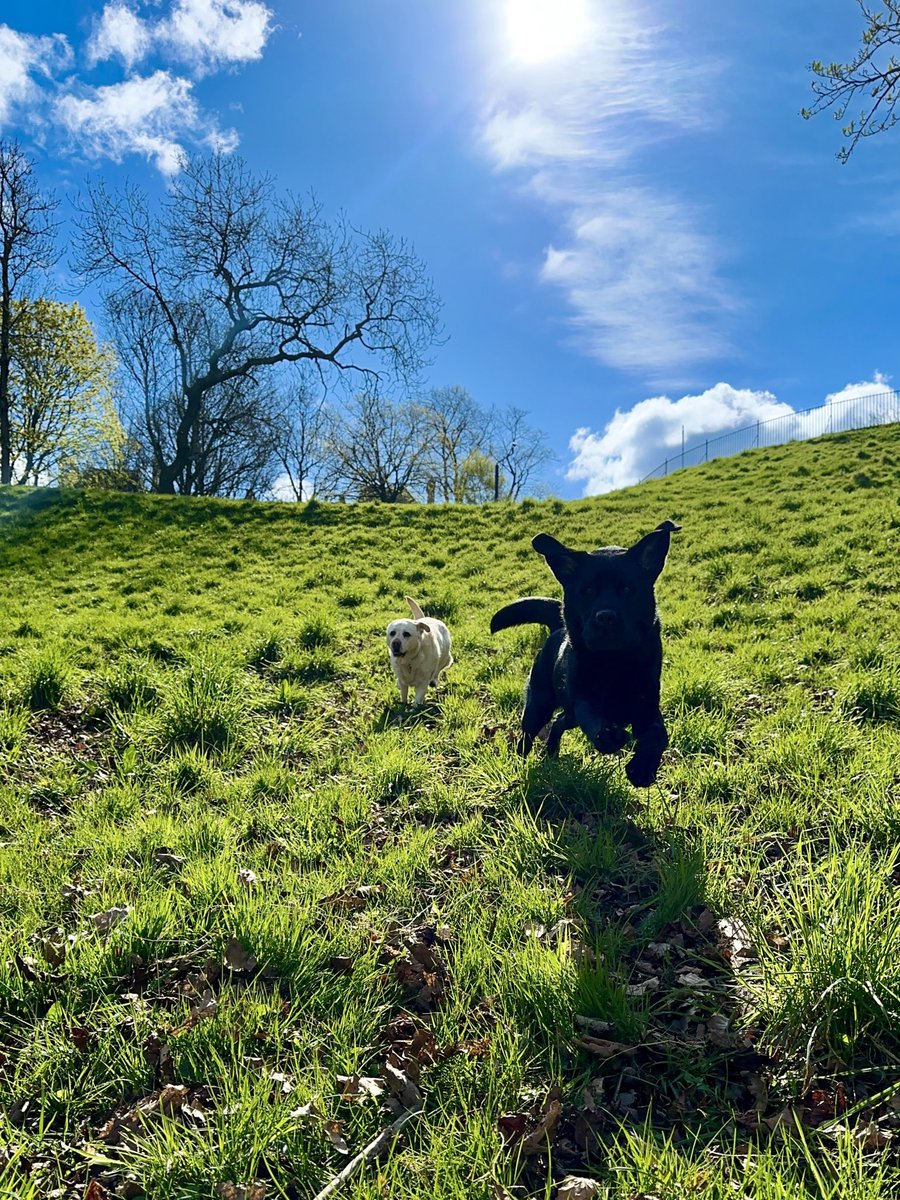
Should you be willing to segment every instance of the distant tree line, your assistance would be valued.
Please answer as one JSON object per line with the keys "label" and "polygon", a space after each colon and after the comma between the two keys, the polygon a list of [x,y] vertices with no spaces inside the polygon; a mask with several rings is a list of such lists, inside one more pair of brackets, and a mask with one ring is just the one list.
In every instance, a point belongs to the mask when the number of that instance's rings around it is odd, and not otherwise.
{"label": "distant tree line", "polygon": [[439,303],[423,266],[408,245],[385,232],[361,233],[343,220],[327,222],[315,201],[280,195],[269,177],[254,175],[239,157],[215,154],[192,158],[158,205],[133,185],[111,194],[103,183],[90,184],[78,203],[73,266],[101,295],[110,342],[99,344],[82,309],[41,296],[55,255],[55,198],[40,194],[31,162],[14,141],[0,141],[0,483],[46,482],[138,487],[164,493],[256,497],[273,495],[385,501],[481,502],[497,495],[515,500],[536,486],[552,454],[521,408],[484,411],[461,386],[421,393],[417,380],[440,336]]}

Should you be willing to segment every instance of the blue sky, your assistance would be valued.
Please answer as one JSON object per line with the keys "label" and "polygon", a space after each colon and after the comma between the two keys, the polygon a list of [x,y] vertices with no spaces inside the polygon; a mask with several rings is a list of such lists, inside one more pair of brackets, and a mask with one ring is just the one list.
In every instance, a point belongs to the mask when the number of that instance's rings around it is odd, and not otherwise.
{"label": "blue sky", "polygon": [[[165,0],[5,1],[0,12],[0,135],[17,137],[35,158],[39,182],[64,197],[97,174],[162,190],[184,151],[216,145],[235,149],[287,190],[314,192],[328,211],[409,238],[434,277],[448,337],[425,374],[424,386],[463,385],[483,406],[518,404],[547,435],[559,459],[546,480],[554,494],[571,497],[632,482],[686,440],[688,444],[770,416],[896,382],[896,278],[900,267],[899,132],[863,143],[845,168],[835,161],[841,131],[827,114],[805,123],[798,111],[811,100],[809,60],[848,57],[858,43],[862,20],[855,0],[759,0],[753,6],[631,0]],[[60,298],[79,297],[102,329],[102,315],[89,294],[81,294],[62,261],[53,286]]]}

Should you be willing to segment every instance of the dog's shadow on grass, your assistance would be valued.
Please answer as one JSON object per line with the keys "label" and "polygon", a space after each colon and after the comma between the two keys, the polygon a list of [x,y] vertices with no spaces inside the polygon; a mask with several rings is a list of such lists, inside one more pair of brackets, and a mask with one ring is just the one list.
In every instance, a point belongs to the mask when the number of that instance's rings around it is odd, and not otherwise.
{"label": "dog's shadow on grass", "polygon": [[[574,1172],[604,1158],[610,1140],[622,1126],[658,1129],[662,1135],[720,1138],[725,1125],[743,1138],[759,1112],[764,1063],[745,1024],[746,1003],[733,964],[740,955],[741,923],[720,918],[708,904],[703,848],[693,830],[672,822],[677,815],[658,789],[637,791],[625,779],[622,759],[598,757],[585,762],[564,753],[557,759],[541,758],[529,765],[524,794],[531,813],[553,827],[555,851],[564,859],[571,896],[569,930],[575,963],[570,1097],[562,1115],[557,1152],[571,1161],[558,1164]],[[752,1114],[745,1124],[734,1118]]]}
{"label": "dog's shadow on grass", "polygon": [[407,728],[421,725],[432,727],[437,724],[442,712],[442,704],[436,700],[427,700],[422,706],[404,705],[400,700],[385,704],[380,714],[373,724],[372,729],[379,734],[393,728]]}

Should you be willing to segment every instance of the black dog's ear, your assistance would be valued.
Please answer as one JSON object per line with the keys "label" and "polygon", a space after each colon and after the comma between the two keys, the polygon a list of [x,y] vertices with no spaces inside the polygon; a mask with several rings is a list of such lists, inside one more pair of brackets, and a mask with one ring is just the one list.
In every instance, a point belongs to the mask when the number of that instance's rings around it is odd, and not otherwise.
{"label": "black dog's ear", "polygon": [[580,559],[584,557],[584,552],[573,551],[548,534],[541,533],[532,540],[532,545],[535,550],[544,557],[551,571],[560,582],[564,583],[573,577],[577,572]]}
{"label": "black dog's ear", "polygon": [[663,569],[669,548],[671,533],[679,531],[682,527],[669,520],[665,520],[655,530],[641,539],[627,551],[628,556],[637,560],[639,566],[655,580]]}

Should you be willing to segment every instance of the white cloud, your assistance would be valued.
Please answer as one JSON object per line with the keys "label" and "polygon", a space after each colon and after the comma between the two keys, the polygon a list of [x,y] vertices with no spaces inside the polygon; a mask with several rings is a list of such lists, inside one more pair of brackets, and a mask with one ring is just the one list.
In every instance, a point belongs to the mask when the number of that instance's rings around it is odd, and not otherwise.
{"label": "white cloud", "polygon": [[120,83],[88,90],[79,95],[69,94],[59,98],[55,110],[59,122],[85,153],[94,158],[107,157],[120,162],[127,154],[136,153],[148,158],[164,175],[172,175],[180,169],[185,152],[184,143],[233,149],[236,138],[232,131],[221,132],[209,118],[201,114],[192,93],[193,83],[161,70],[147,77],[135,77]]}
{"label": "white cloud", "polygon": [[729,350],[728,316],[736,306],[720,276],[723,251],[708,228],[705,211],[672,190],[655,189],[640,179],[637,156],[661,140],[709,128],[716,107],[707,101],[720,66],[708,61],[680,60],[666,48],[664,31],[654,26],[646,10],[619,0],[591,6],[589,25],[574,51],[525,66],[511,57],[497,62],[492,83],[493,94],[480,129],[481,145],[496,169],[525,171],[526,186],[558,216],[560,232],[546,252],[539,278],[563,291],[580,347],[610,366],[641,372],[647,379],[674,381],[699,362],[723,356]]}
{"label": "white cloud", "polygon": [[569,238],[564,248],[548,247],[540,278],[563,289],[574,312],[572,323],[581,333],[583,342],[598,358],[619,369],[644,371],[650,378],[677,376],[687,364],[708,361],[724,355],[728,346],[718,320],[733,305],[717,284],[708,241],[698,230],[699,222],[687,207],[644,188],[632,187],[600,196],[592,206],[578,204],[571,212]]}
{"label": "white cloud", "polygon": [[545,112],[531,105],[514,114],[504,110],[493,113],[482,128],[482,141],[492,161],[501,169],[558,158],[564,160],[579,158],[589,152],[578,136]]}
{"label": "white cloud", "polygon": [[120,57],[128,69],[152,53],[159,53],[168,61],[186,64],[200,75],[221,67],[259,60],[272,31],[272,12],[267,5],[256,0],[175,0],[169,13],[158,20],[143,20],[126,2],[115,0],[106,5],[88,44],[89,60],[94,63],[115,57]]}
{"label": "white cloud", "polygon": [[96,23],[87,46],[88,61],[92,65],[117,56],[129,70],[147,54],[152,43],[151,29],[125,3],[113,3],[105,6],[99,19]]}
{"label": "white cloud", "polygon": [[0,130],[10,122],[15,107],[26,105],[32,105],[39,95],[39,89],[34,78],[35,74],[47,75],[51,72],[67,66],[71,59],[71,52],[66,39],[61,35],[38,37],[20,33],[5,25],[0,25]]}
{"label": "white cloud", "polygon": [[168,19],[160,24],[159,37],[173,57],[181,56],[198,69],[209,70],[217,66],[259,60],[272,30],[272,12],[266,5],[255,0],[177,0]]}
{"label": "white cloud", "polygon": [[877,371],[871,381],[851,384],[827,396],[824,405],[809,412],[798,412],[769,392],[734,388],[723,381],[697,395],[686,395],[674,401],[665,394],[642,400],[628,411],[617,411],[600,434],[582,427],[569,439],[573,458],[567,472],[568,479],[585,481],[584,495],[599,494],[637,483],[669,458],[673,471],[682,465],[681,449],[703,448],[685,459],[687,465],[705,460],[707,439],[709,457],[736,453],[753,445],[755,439],[742,435],[714,443],[751,426],[779,418],[776,424],[760,429],[760,444],[774,444],[898,418],[900,405],[894,392],[892,417],[882,403],[873,403],[870,397],[890,391],[888,380]]}

